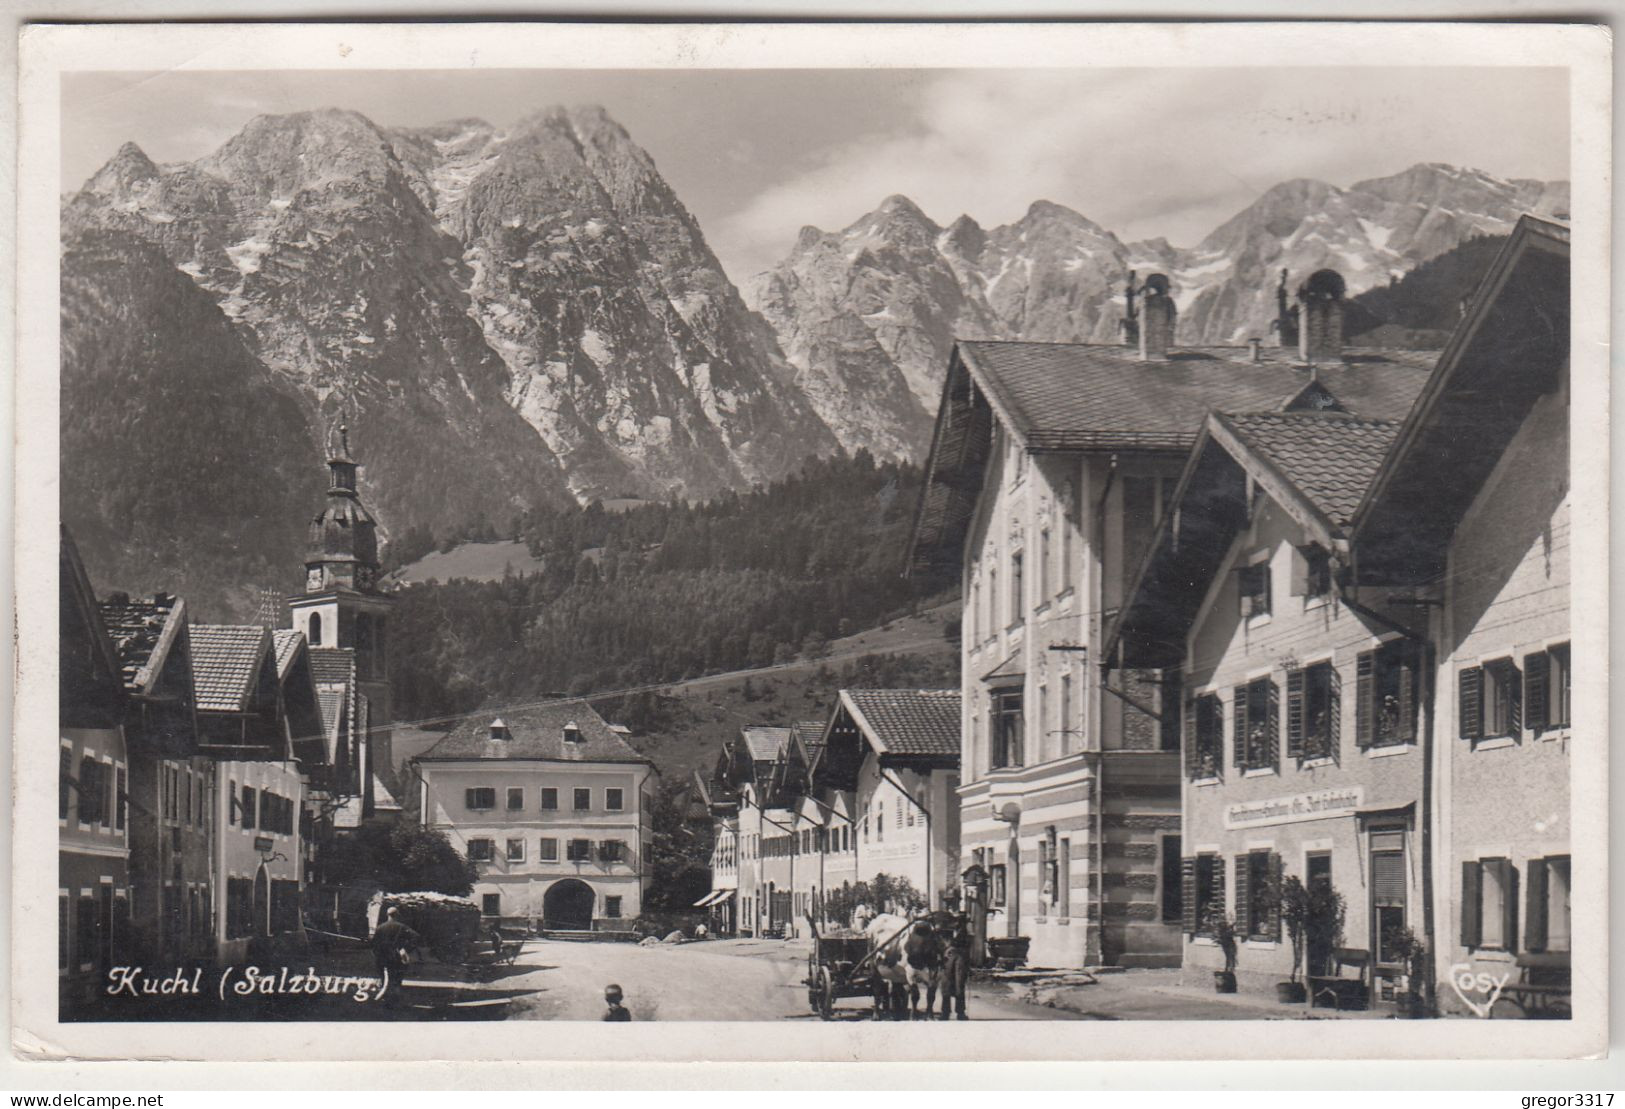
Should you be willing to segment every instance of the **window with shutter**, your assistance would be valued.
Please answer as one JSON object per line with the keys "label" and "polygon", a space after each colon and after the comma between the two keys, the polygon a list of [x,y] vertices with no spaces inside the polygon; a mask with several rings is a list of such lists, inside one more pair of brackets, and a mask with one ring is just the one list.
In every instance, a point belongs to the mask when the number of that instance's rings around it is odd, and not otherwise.
{"label": "window with shutter", "polygon": [[1523,659],[1524,683],[1524,723],[1537,734],[1549,725],[1548,702],[1549,677],[1551,669],[1549,653],[1542,651],[1526,654]]}
{"label": "window with shutter", "polygon": [[1358,654],[1356,669],[1356,746],[1365,750],[1373,745],[1376,729],[1376,710],[1374,702],[1376,693],[1376,651],[1366,651]]}
{"label": "window with shutter", "polygon": [[1544,944],[1547,952],[1568,952],[1571,946],[1570,881],[1570,859],[1567,855],[1544,859],[1545,909],[1543,917],[1545,927]]}
{"label": "window with shutter", "polygon": [[1374,830],[1370,840],[1371,851],[1370,858],[1371,901],[1376,929],[1376,962],[1385,965],[1399,965],[1404,961],[1393,949],[1398,933],[1406,927],[1407,876],[1404,849],[1404,832],[1400,830]]}
{"label": "window with shutter", "polygon": [[1547,867],[1545,859],[1532,859],[1527,866],[1526,903],[1524,921],[1525,950],[1534,953],[1545,952],[1547,942]]}
{"label": "window with shutter", "polygon": [[1254,680],[1235,689],[1234,726],[1235,760],[1237,767],[1245,770],[1278,768],[1278,733],[1279,701],[1277,686],[1269,677]]}
{"label": "window with shutter", "polygon": [[1235,855],[1233,862],[1236,904],[1237,930],[1242,937],[1252,936],[1252,890],[1251,853]]}
{"label": "window with shutter", "polygon": [[1569,643],[1553,645],[1549,650],[1549,671],[1547,711],[1548,727],[1566,727],[1570,725],[1571,654]]}
{"label": "window with shutter", "polygon": [[1221,698],[1216,694],[1205,694],[1194,699],[1195,719],[1194,724],[1195,738],[1191,776],[1197,780],[1222,777],[1223,763],[1223,750],[1224,716]]}
{"label": "window with shutter", "polygon": [[1193,857],[1186,857],[1181,860],[1182,916],[1182,930],[1189,935],[1197,934],[1200,925],[1198,895],[1197,859]]}
{"label": "window with shutter", "polygon": [[1510,952],[1518,950],[1518,872],[1509,859],[1499,859],[1494,861],[1501,892],[1502,941],[1504,949]]}
{"label": "window with shutter", "polygon": [[1509,658],[1501,658],[1484,664],[1482,668],[1482,735],[1486,737],[1520,737],[1522,728],[1522,680],[1516,664]]}
{"label": "window with shutter", "polygon": [[1268,887],[1270,895],[1267,900],[1267,912],[1265,930],[1266,938],[1277,942],[1281,941],[1281,900],[1279,895],[1282,882],[1282,861],[1280,855],[1270,851],[1267,855],[1267,867]]}
{"label": "window with shutter", "polygon": [[1461,917],[1461,943],[1464,948],[1473,949],[1479,947],[1482,941],[1482,899],[1481,882],[1482,874],[1480,864],[1476,859],[1462,862],[1461,896],[1459,906]]}
{"label": "window with shutter", "polygon": [[1186,701],[1184,707],[1184,723],[1183,734],[1185,771],[1188,778],[1195,779],[1200,765],[1197,700],[1193,698]]}
{"label": "window with shutter", "polygon": [[1245,769],[1247,764],[1248,690],[1247,685],[1238,685],[1233,689],[1232,740],[1234,765],[1239,769]]}
{"label": "window with shutter", "polygon": [[1287,695],[1287,754],[1289,758],[1304,758],[1305,722],[1305,672],[1299,668],[1293,668],[1287,672],[1286,679]]}
{"label": "window with shutter", "polygon": [[1461,739],[1476,739],[1482,737],[1484,724],[1482,710],[1483,690],[1483,669],[1479,667],[1467,667],[1458,672],[1458,732]]}

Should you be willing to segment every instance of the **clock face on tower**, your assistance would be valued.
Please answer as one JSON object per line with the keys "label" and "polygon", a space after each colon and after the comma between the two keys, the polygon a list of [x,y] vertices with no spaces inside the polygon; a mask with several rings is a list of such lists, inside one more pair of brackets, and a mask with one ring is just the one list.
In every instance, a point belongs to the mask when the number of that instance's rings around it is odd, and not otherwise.
{"label": "clock face on tower", "polygon": [[356,580],[358,588],[362,589],[366,589],[371,587],[373,583],[373,571],[369,566],[357,566],[356,573]]}
{"label": "clock face on tower", "polygon": [[320,568],[312,568],[307,571],[307,590],[313,591],[319,589],[322,581],[322,572]]}

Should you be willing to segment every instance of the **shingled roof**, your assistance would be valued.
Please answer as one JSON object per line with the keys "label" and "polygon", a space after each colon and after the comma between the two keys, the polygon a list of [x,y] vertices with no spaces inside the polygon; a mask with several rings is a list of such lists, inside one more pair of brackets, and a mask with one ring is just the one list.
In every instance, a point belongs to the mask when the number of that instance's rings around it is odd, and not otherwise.
{"label": "shingled roof", "polygon": [[1335,525],[1347,525],[1398,433],[1398,422],[1368,419],[1332,413],[1251,412],[1219,414],[1216,419],[1230,426],[1264,463],[1273,467]]}
{"label": "shingled roof", "polygon": [[956,757],[960,754],[961,725],[961,695],[959,690],[933,689],[847,689],[840,692],[841,700],[880,755]]}
{"label": "shingled roof", "polygon": [[99,612],[116,654],[122,679],[127,690],[134,692],[145,692],[162,664],[164,652],[175,637],[184,621],[184,601],[169,595],[159,594],[151,601],[132,601],[122,597],[99,603]]}
{"label": "shingled roof", "polygon": [[[519,708],[506,708],[471,714],[419,758],[425,761],[450,760],[537,760],[583,762],[648,763],[584,700],[566,700]],[[506,726],[507,739],[491,739],[491,724],[499,718]],[[566,741],[565,728],[573,723],[580,730],[580,742]]]}
{"label": "shingled roof", "polygon": [[197,709],[201,711],[240,712],[247,710],[265,653],[270,647],[268,630],[258,625],[192,625],[190,638]]}
{"label": "shingled roof", "polygon": [[[1175,351],[1166,362],[1143,362],[1132,348],[1120,345],[961,341],[955,349],[1019,439],[1030,449],[1080,449],[1131,446],[1189,449],[1209,411],[1269,409],[1301,391],[1309,374],[1293,349],[1260,348],[1260,362],[1252,362],[1249,347],[1199,347]],[[1436,352],[1350,351],[1340,360],[1316,366],[1317,377],[1351,411],[1381,419],[1401,420],[1423,386]]]}
{"label": "shingled roof", "polygon": [[303,633],[295,629],[275,629],[272,633],[276,657],[277,671],[280,678],[285,678],[298,652],[300,646],[304,641]]}
{"label": "shingled roof", "polygon": [[[974,341],[957,342],[946,375],[909,553],[909,568],[957,566],[989,459],[995,422],[1005,426],[1022,449],[1030,452],[1132,450],[1184,453],[1192,447],[1210,411],[1278,410],[1303,393],[1312,373],[1291,349],[1263,347],[1254,361],[1249,347],[1212,346],[1175,350],[1166,361],[1142,362],[1134,350],[1124,345]],[[1315,365],[1312,379],[1334,395],[1348,412],[1371,420],[1402,420],[1426,381],[1435,352],[1350,350],[1340,359]]]}
{"label": "shingled roof", "polygon": [[311,660],[313,680],[319,685],[330,684],[345,684],[353,682],[355,678],[355,651],[350,648],[312,647],[309,652]]}
{"label": "shingled roof", "polygon": [[771,761],[777,759],[786,749],[793,733],[791,728],[772,726],[753,725],[742,728],[742,735],[751,759],[759,761]]}

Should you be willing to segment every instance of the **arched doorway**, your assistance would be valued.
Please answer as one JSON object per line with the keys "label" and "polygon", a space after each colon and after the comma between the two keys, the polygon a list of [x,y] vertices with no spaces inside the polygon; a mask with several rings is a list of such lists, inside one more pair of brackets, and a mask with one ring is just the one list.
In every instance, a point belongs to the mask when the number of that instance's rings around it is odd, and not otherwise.
{"label": "arched doorway", "polygon": [[255,936],[265,936],[270,934],[269,923],[269,882],[266,868],[262,865],[258,870],[254,881],[253,894],[253,928]]}
{"label": "arched doorway", "polygon": [[595,898],[593,888],[578,879],[564,879],[552,884],[545,893],[543,904],[543,929],[566,930],[589,930],[592,926]]}

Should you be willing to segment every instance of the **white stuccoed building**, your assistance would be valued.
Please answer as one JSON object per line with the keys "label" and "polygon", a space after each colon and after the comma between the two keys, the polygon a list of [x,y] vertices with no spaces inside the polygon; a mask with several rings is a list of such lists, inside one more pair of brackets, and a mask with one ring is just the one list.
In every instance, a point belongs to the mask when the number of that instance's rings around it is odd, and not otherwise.
{"label": "white stuccoed building", "polygon": [[584,701],[575,700],[470,716],[415,761],[423,825],[442,831],[480,870],[473,894],[487,917],[519,919],[551,931],[625,928],[641,913],[650,831],[647,821],[653,767]]}

